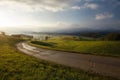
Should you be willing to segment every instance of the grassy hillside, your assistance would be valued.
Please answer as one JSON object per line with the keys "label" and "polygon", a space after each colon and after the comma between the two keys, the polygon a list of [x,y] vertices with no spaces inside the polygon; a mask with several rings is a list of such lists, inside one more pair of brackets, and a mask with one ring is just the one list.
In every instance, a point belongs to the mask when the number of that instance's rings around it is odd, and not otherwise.
{"label": "grassy hillside", "polygon": [[120,41],[82,41],[74,40],[67,38],[53,38],[55,39],[50,39],[46,41],[41,42],[39,41],[32,41],[31,43],[39,45],[40,47],[54,49],[59,50],[70,51],[83,53],[90,54],[98,55],[109,56],[115,56],[120,57]]}
{"label": "grassy hillside", "polygon": [[69,67],[65,67],[61,65],[53,64],[55,63],[50,63],[46,61],[36,59],[24,54],[20,52],[15,48],[15,44],[20,41],[19,39],[15,39],[10,37],[0,36],[0,80],[113,80],[113,78],[104,77],[96,75],[90,74],[89,74],[86,72],[79,70],[73,69]]}

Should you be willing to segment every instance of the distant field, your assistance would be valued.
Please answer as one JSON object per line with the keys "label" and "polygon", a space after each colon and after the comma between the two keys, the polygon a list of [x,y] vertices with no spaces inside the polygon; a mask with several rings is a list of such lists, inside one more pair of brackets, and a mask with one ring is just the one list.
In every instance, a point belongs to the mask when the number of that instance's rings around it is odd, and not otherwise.
{"label": "distant field", "polygon": [[109,77],[98,76],[100,75],[98,75],[90,74],[86,72],[80,70],[69,68],[71,67],[67,67],[60,65],[56,64],[41,60],[39,60],[24,54],[20,52],[15,48],[15,44],[22,40],[12,38],[10,37],[0,36],[0,80],[117,80]]}
{"label": "distant field", "polygon": [[68,51],[77,52],[89,54],[99,55],[106,56],[115,56],[120,57],[120,41],[85,41],[73,40],[70,38],[71,39],[67,38],[55,38],[53,39],[48,39],[50,40],[39,42],[41,41],[36,42],[38,41],[32,41],[31,43],[39,45],[38,47],[48,48],[50,49],[61,50]]}

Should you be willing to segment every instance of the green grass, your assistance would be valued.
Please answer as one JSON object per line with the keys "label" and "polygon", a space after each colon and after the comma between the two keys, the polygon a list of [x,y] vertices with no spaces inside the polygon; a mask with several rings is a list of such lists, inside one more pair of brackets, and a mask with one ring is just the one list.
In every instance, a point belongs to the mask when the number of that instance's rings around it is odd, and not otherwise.
{"label": "green grass", "polygon": [[[32,41],[31,43],[39,45],[38,47],[46,48],[51,49],[59,50],[68,51],[77,52],[87,54],[99,55],[106,56],[111,56],[120,57],[120,41],[80,41],[68,39],[60,38],[53,38],[55,39],[50,39],[46,41],[41,42],[39,41]],[[43,45],[45,44],[51,44],[49,45]],[[43,44],[38,44],[40,43],[45,43]]]}
{"label": "green grass", "polygon": [[18,51],[15,47],[15,45],[16,43],[21,41],[22,40],[12,38],[10,37],[0,36],[0,80],[118,80],[113,78],[100,76],[96,74],[90,74],[86,72],[79,70],[68,67],[67,67],[60,65],[49,62],[42,60],[37,59],[24,54]]}

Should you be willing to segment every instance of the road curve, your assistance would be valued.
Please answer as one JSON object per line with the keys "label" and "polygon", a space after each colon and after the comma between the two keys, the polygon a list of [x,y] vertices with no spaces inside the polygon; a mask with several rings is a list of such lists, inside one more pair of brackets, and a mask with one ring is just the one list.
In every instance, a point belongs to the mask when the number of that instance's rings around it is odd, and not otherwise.
{"label": "road curve", "polygon": [[76,68],[82,69],[86,71],[97,73],[99,73],[101,75],[109,76],[113,77],[118,78],[120,79],[120,59],[116,58],[108,57],[99,56],[91,55],[80,54],[69,52],[57,51],[45,49],[35,47],[31,46],[26,43],[22,42],[24,43],[21,43],[17,44],[17,49],[25,53],[25,54],[33,56],[37,58],[50,61],[60,64]]}

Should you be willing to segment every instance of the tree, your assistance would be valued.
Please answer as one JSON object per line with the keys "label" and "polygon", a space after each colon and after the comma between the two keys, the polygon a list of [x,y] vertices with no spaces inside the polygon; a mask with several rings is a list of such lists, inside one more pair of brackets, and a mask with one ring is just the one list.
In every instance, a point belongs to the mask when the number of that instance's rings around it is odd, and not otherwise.
{"label": "tree", "polygon": [[47,36],[45,36],[45,40],[48,40],[50,38]]}

